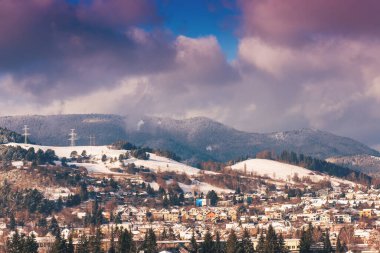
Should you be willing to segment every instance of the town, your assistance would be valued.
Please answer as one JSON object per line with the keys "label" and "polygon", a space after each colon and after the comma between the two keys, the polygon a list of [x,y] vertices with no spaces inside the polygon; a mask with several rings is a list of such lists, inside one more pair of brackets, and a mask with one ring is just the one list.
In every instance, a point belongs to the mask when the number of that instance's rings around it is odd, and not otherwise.
{"label": "town", "polygon": [[[1,146],[0,153],[3,168],[0,175],[4,180],[0,187],[2,195],[0,200],[2,217],[0,221],[1,247],[4,252],[205,252],[377,252],[380,246],[380,190],[374,185],[359,183],[360,179],[351,181],[308,170],[268,158],[268,152],[259,153],[255,159],[243,160],[227,165],[221,171],[209,169],[215,164],[206,163],[203,170],[191,167],[164,156],[175,158],[174,154],[145,148],[141,149],[125,141],[111,146],[63,147],[49,147],[27,144],[9,144]],[[250,167],[257,163],[266,174],[254,173]],[[296,157],[300,162],[303,157],[284,152],[279,158]],[[268,172],[268,165],[278,174]],[[13,203],[10,199],[18,200]]]}

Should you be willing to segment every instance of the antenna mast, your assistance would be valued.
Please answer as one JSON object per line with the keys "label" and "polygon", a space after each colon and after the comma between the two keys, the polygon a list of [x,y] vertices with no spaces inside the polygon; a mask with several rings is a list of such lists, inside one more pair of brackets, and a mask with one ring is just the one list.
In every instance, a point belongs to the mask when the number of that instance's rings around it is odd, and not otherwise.
{"label": "antenna mast", "polygon": [[30,136],[28,125],[24,125],[24,129],[23,127],[24,133],[23,132],[24,139],[24,143],[27,144],[28,142],[28,136]]}
{"label": "antenna mast", "polygon": [[71,132],[69,133],[70,139],[69,137],[70,143],[71,146],[75,146],[75,142],[77,139],[77,134],[75,133],[75,129],[71,129]]}

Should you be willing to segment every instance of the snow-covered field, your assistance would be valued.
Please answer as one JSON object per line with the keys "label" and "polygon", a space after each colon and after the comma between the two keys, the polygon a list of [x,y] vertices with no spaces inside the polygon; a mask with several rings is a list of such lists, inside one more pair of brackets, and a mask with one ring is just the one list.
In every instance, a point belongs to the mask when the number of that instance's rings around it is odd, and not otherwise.
{"label": "snow-covered field", "polygon": [[352,184],[352,182],[345,180],[333,177],[320,173],[315,172],[301,167],[283,163],[271,160],[263,159],[249,159],[231,166],[231,169],[240,171],[248,174],[252,174],[260,176],[268,176],[268,177],[285,181],[292,182],[293,178],[296,174],[299,178],[308,177],[314,182],[317,182],[321,180],[328,179],[334,184],[339,184],[343,183],[348,184]]}
{"label": "snow-covered field", "polygon": [[[91,163],[77,163],[73,162],[69,164],[85,167],[89,173],[120,174],[111,171],[110,168],[120,168],[121,164],[118,160],[119,156],[129,151],[125,150],[118,150],[112,149],[108,146],[75,146],[73,147],[69,146],[65,147],[47,146],[43,146],[27,144],[9,143],[8,146],[20,146],[25,149],[28,149],[32,147],[37,151],[39,149],[45,151],[49,149],[54,150],[56,154],[59,158],[65,157],[69,158],[72,152],[75,151],[80,155],[85,150],[90,159]],[[198,169],[173,160],[150,153],[150,160],[140,160],[135,158],[131,158],[127,160],[124,160],[124,164],[134,163],[137,166],[143,166],[155,172],[162,171],[172,171],[178,173],[185,173],[188,175],[194,175],[198,174],[200,170]],[[102,162],[101,159],[104,154],[109,158],[114,158],[116,162],[110,162],[108,159],[107,162]]]}
{"label": "snow-covered field", "polygon": [[193,192],[195,191],[199,193],[200,192],[206,193],[209,191],[213,190],[218,193],[230,193],[234,192],[233,190],[217,187],[204,182],[197,182],[190,185],[187,185],[182,183],[178,183],[184,192]]}
{"label": "snow-covered field", "polygon": [[198,169],[179,162],[169,159],[165,157],[158,156],[154,154],[149,153],[150,157],[149,160],[140,160],[135,158],[131,158],[125,161],[126,164],[130,163],[134,163],[137,166],[143,166],[150,169],[155,172],[161,171],[162,172],[167,171],[179,173],[185,173],[188,175],[195,175],[199,173],[201,171]]}
{"label": "snow-covered field", "polygon": [[[84,149],[90,158],[90,162],[85,163],[70,162],[69,164],[85,167],[89,173],[114,174],[123,175],[123,173],[114,172],[110,169],[117,169],[122,167],[122,163],[117,159],[121,154],[125,154],[128,150],[118,150],[112,149],[108,146],[78,146],[70,147],[43,146],[27,144],[9,143],[10,146],[20,146],[26,149],[32,147],[36,150],[41,149],[45,151],[48,149],[53,149],[59,158],[65,157],[69,158],[72,152],[75,151],[80,155]],[[256,175],[263,176],[267,176],[274,179],[289,182],[293,182],[293,177],[297,174],[299,178],[309,177],[314,183],[324,179],[330,180],[334,185],[338,185],[342,183],[349,184],[353,184],[352,182],[312,171],[304,168],[271,160],[261,159],[250,159],[231,166],[231,169]],[[179,174],[184,173],[193,178],[199,174],[200,170],[182,163],[150,153],[150,157],[147,161],[134,158],[130,158],[123,161],[124,165],[133,163],[138,167],[142,166],[149,169],[154,172],[163,172],[167,171]],[[195,188],[202,192],[206,192],[209,190],[214,190],[218,192],[229,192],[232,190],[219,188],[203,182],[199,182],[195,185],[187,185],[179,183],[180,187],[186,192],[191,192]],[[103,155],[106,155],[108,159],[105,163],[101,160]],[[204,173],[215,174],[219,173],[204,171]],[[113,158],[112,163],[109,158]]]}

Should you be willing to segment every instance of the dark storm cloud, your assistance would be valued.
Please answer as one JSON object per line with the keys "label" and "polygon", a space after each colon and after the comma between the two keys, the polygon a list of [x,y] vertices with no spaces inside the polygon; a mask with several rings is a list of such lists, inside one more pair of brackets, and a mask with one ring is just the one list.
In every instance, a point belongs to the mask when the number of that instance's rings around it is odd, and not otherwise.
{"label": "dark storm cloud", "polygon": [[[242,0],[238,2],[242,13],[237,59],[228,62],[217,38],[212,34],[194,38],[172,33],[165,26],[165,21],[157,12],[153,1],[113,0],[81,1],[73,6],[64,1],[46,0],[0,0],[0,114],[16,114],[93,113],[148,114],[181,118],[195,116],[207,116],[243,130],[264,132],[305,127],[315,127],[350,136],[374,145],[380,143],[376,133],[380,131],[380,114],[377,109],[380,105],[380,57],[378,1],[370,0],[365,2],[352,0],[320,1],[291,0],[287,1],[264,0],[260,1]],[[209,1],[208,11],[215,12],[221,7],[236,8],[236,4],[229,1]]]}
{"label": "dark storm cloud", "polygon": [[[156,22],[160,22],[153,6],[147,1],[128,1],[114,0],[108,1],[105,9],[105,1],[95,0],[85,4],[69,5],[63,1],[43,0],[27,0],[21,1],[1,0],[0,5],[0,73],[12,75],[18,85],[22,85],[25,90],[34,93],[51,95],[64,94],[68,96],[85,90],[89,91],[100,86],[111,86],[123,76],[159,71],[172,65],[175,53],[170,43],[174,40],[171,35],[156,27]],[[154,31],[150,33],[145,33],[135,28],[139,24],[147,24],[152,26]]]}
{"label": "dark storm cloud", "polygon": [[362,0],[321,0],[315,1],[293,0],[286,1],[268,0],[257,1],[245,0],[241,0],[240,2],[243,13],[244,31],[246,34],[259,36],[266,39],[270,39],[279,42],[292,42],[297,44],[308,42],[319,39],[322,36],[345,36],[349,37],[368,36],[380,36],[380,17],[378,14],[380,11],[380,2],[376,0],[360,1]]}

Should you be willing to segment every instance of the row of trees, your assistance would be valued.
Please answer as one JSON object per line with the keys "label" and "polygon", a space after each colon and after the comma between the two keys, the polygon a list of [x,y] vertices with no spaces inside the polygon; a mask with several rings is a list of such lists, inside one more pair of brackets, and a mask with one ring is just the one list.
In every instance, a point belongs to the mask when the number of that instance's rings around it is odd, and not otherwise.
{"label": "row of trees", "polygon": [[303,229],[301,233],[300,244],[300,253],[307,253],[311,252],[311,249],[313,244],[318,242],[322,242],[323,244],[323,249],[319,252],[324,253],[329,253],[333,251],[328,230],[327,229],[323,235],[316,241],[314,237],[313,236],[315,228],[310,223],[307,230]]}
{"label": "row of trees", "polygon": [[258,245],[255,249],[253,244],[249,233],[247,229],[244,230],[241,240],[239,240],[234,230],[231,230],[226,242],[221,242],[219,232],[216,232],[214,241],[209,231],[205,234],[203,243],[198,244],[195,239],[194,232],[190,242],[190,246],[188,250],[192,253],[252,253],[256,252],[263,253],[279,253],[288,252],[287,248],[285,247],[284,240],[282,236],[283,235],[277,236],[272,226],[270,226],[265,237],[261,234]]}
{"label": "row of trees", "polygon": [[2,163],[9,164],[13,161],[19,161],[23,160],[31,162],[36,165],[40,165],[48,163],[53,164],[54,161],[58,160],[58,158],[53,150],[49,149],[44,152],[44,151],[40,149],[36,152],[34,148],[32,147],[27,150],[22,148],[19,146],[15,147],[11,146],[2,146],[0,149],[0,161],[4,161]]}
{"label": "row of trees", "polygon": [[18,231],[15,231],[15,232],[11,238],[7,240],[6,248],[8,253],[38,253],[38,245],[35,239],[34,235],[28,236],[24,234],[19,235]]}

